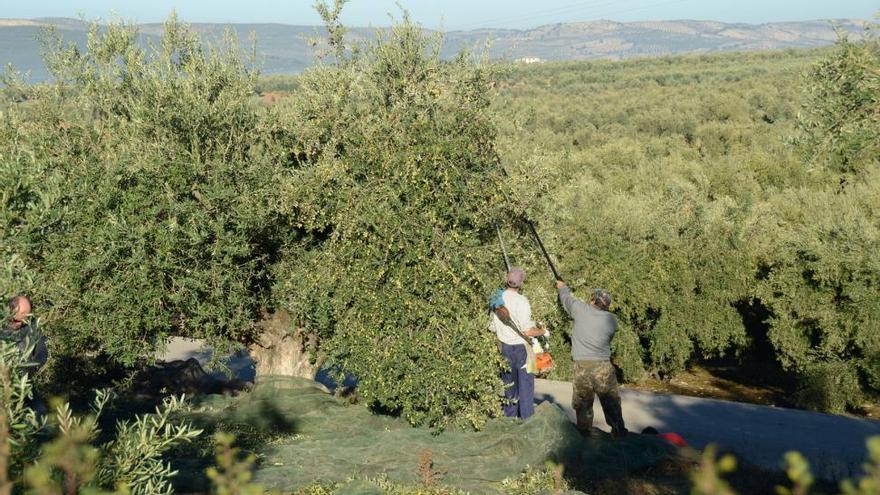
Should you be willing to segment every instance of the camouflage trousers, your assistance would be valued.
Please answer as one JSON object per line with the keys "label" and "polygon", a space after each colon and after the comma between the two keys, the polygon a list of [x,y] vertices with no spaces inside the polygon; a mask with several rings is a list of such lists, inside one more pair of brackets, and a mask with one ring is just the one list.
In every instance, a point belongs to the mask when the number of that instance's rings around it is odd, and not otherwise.
{"label": "camouflage trousers", "polygon": [[623,436],[627,433],[622,415],[621,403],[615,369],[609,361],[574,361],[574,377],[572,405],[577,417],[577,429],[584,435],[588,435],[592,429],[594,396],[598,395],[606,421],[612,430],[612,434],[616,436]]}

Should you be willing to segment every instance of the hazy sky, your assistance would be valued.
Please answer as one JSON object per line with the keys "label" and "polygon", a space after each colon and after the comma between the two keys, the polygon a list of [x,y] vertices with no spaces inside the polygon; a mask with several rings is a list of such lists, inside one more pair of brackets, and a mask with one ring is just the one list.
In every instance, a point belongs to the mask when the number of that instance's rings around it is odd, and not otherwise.
{"label": "hazy sky", "polygon": [[[776,21],[841,18],[870,19],[880,8],[880,0],[536,0],[382,0],[351,0],[344,10],[343,23],[353,26],[388,25],[388,13],[399,14],[398,3],[409,10],[416,21],[429,28],[442,28],[449,30],[487,27],[527,28],[549,23],[609,19],[622,21],[674,19],[693,19],[756,23]],[[183,20],[193,22],[276,22],[290,24],[318,24],[319,20],[312,7],[312,0],[61,0],[0,0],[0,18],[75,17],[82,15],[90,19],[115,15],[139,22],[162,21],[173,8]]]}

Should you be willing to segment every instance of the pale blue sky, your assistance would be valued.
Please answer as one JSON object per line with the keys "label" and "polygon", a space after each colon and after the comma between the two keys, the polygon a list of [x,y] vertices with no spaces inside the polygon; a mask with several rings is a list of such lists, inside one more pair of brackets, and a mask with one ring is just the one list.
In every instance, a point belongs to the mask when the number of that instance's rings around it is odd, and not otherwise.
{"label": "pale blue sky", "polygon": [[[416,21],[428,28],[469,29],[482,27],[527,28],[550,23],[608,19],[622,21],[645,20],[692,19],[755,23],[779,21],[842,18],[870,19],[880,8],[880,0],[554,0],[399,0],[400,5],[410,11]],[[313,0],[127,0],[0,0],[0,18],[77,17],[81,14],[90,19],[115,15],[139,22],[155,22],[163,20],[172,9],[176,9],[181,18],[190,22],[276,22],[290,24],[318,24],[319,20],[312,7]],[[351,0],[344,10],[343,22],[350,26],[388,25],[388,13],[399,13],[395,0]]]}

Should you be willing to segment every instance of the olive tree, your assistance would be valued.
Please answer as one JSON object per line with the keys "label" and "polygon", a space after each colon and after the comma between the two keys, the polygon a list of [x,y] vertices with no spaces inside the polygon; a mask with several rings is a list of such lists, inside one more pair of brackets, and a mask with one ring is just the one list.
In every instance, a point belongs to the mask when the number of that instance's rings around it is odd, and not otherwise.
{"label": "olive tree", "polygon": [[160,45],[147,44],[130,25],[92,26],[85,51],[66,44],[50,33],[46,40],[46,60],[55,79],[43,85],[23,86],[7,78],[6,98],[24,95],[4,113],[0,144],[3,255],[17,259],[32,280],[20,282],[9,291],[29,291],[38,303],[46,332],[51,333],[55,356],[95,357],[100,354],[125,365],[153,356],[169,334],[205,338],[221,348],[249,339],[268,289],[268,267],[286,235],[285,221],[269,208],[275,166],[283,164],[265,143],[261,111],[251,100],[256,74],[231,39],[217,47],[207,46],[171,16]]}
{"label": "olive tree", "polygon": [[860,404],[862,390],[880,390],[880,338],[876,331],[880,322],[877,288],[880,283],[880,263],[876,257],[880,244],[880,170],[878,158],[880,131],[880,51],[877,38],[870,36],[861,43],[840,39],[832,52],[813,65],[803,78],[806,97],[800,120],[799,140],[807,154],[807,166],[828,173],[828,181],[811,191],[790,191],[776,195],[764,211],[758,234],[768,245],[761,259],[766,277],[759,282],[757,293],[771,311],[769,337],[783,366],[798,372],[802,379],[800,402],[805,406],[838,412]]}
{"label": "olive tree", "polygon": [[477,425],[497,408],[498,360],[493,337],[486,329],[485,298],[489,293],[494,260],[492,226],[502,207],[499,160],[493,145],[495,133],[488,110],[492,71],[465,54],[449,62],[440,59],[440,39],[428,37],[405,17],[402,23],[355,50],[334,50],[334,60],[302,75],[299,88],[280,115],[296,142],[294,150],[299,162],[280,183],[278,210],[296,220],[298,241],[287,246],[274,274],[277,303],[290,310],[298,324],[319,336],[321,353],[334,366],[358,377],[360,396],[378,409],[402,414],[415,424],[443,425],[454,420]]}

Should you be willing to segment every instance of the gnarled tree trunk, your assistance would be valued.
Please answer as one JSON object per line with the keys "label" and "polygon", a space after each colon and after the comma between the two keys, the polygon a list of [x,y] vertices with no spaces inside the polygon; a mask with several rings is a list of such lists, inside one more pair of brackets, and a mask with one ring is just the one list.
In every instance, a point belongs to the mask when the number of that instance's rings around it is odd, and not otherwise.
{"label": "gnarled tree trunk", "polygon": [[309,333],[301,328],[293,328],[290,315],[286,310],[279,310],[271,314],[264,314],[263,320],[258,324],[258,341],[250,345],[249,350],[250,355],[255,363],[256,375],[279,375],[300,377],[314,379],[321,365],[320,358],[314,364],[310,361],[317,348],[317,336],[313,333]]}

